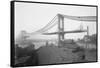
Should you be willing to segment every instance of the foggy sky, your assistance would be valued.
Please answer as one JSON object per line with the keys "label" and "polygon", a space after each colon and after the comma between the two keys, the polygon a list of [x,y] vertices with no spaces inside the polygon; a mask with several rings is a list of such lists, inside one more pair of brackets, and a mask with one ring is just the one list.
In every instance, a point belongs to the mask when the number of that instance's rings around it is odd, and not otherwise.
{"label": "foggy sky", "polygon": [[[96,7],[92,7],[80,6],[62,5],[46,4],[30,3],[26,3],[16,2],[15,5],[15,37],[17,37],[19,35],[21,30],[24,30],[28,32],[29,33],[31,33],[38,30],[42,28],[51,21],[53,17],[57,15],[59,13],[67,15],[76,16],[96,16]],[[65,25],[64,25],[65,27],[65,31],[79,29],[80,24],[84,26],[83,27],[85,30],[88,25],[89,27],[89,33],[90,35],[96,33],[96,22],[88,22],[78,21],[67,19],[64,20]],[[78,39],[76,38],[81,38],[85,35],[87,34],[85,33],[80,33],[76,34],[67,34],[66,33],[65,38],[70,39],[68,38]],[[59,36],[55,35],[50,36],[44,35],[36,35],[34,36],[34,35],[30,37],[32,38],[41,38],[41,39],[45,37],[46,39],[48,38],[52,39],[50,38],[56,38]],[[57,29],[57,25],[53,28],[52,28],[50,32],[59,30]]]}

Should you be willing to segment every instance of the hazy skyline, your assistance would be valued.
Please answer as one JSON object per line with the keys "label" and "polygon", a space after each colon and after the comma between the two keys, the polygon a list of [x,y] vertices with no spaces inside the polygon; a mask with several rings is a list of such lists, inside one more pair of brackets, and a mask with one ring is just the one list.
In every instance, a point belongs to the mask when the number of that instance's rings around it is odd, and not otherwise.
{"label": "hazy skyline", "polygon": [[[59,5],[47,4],[31,3],[24,3],[16,2],[15,5],[15,37],[17,37],[21,30],[24,30],[28,32],[29,33],[31,33],[38,30],[42,28],[51,21],[53,17],[57,15],[59,13],[67,15],[76,16],[96,16],[96,7],[92,7],[80,6],[63,5]],[[65,31],[78,29],[81,23],[82,26],[83,24],[83,27],[85,30],[88,25],[89,27],[89,33],[90,35],[96,33],[96,22],[89,22],[79,21],[67,19],[64,20],[65,24]],[[85,33],[80,33],[78,34],[67,34],[66,33],[65,38],[69,39],[69,38],[73,39],[72,38],[74,39],[81,38],[85,35],[87,34]],[[30,37],[32,38],[55,38],[59,37],[56,35],[49,36],[43,35],[36,35],[34,36],[34,35]],[[52,28],[50,32],[55,31],[57,31],[57,25],[53,28]]]}

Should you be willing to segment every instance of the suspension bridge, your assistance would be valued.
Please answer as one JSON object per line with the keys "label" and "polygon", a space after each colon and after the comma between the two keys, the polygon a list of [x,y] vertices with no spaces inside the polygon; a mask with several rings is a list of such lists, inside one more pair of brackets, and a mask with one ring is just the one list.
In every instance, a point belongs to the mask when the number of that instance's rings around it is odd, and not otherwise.
{"label": "suspension bridge", "polygon": [[[22,36],[23,38],[22,42],[20,41],[22,40],[18,40],[23,44],[21,44],[21,46],[24,45],[30,45],[30,43],[27,43],[24,39],[25,39],[30,36],[33,35],[37,34],[48,35],[58,35],[58,47],[54,46],[53,47],[51,46],[45,46],[41,48],[37,49],[38,58],[39,62],[40,65],[45,64],[50,64],[65,63],[80,62],[86,62],[86,60],[91,61],[95,61],[96,59],[95,54],[96,56],[96,52],[95,51],[93,52],[94,51],[91,52],[87,50],[84,51],[83,49],[79,49],[77,46],[76,48],[77,44],[73,43],[75,44],[67,44],[67,47],[59,48],[59,46],[63,46],[62,40],[63,42],[65,39],[64,35],[68,33],[80,33],[87,32],[87,35],[89,35],[89,27],[86,28],[88,29],[83,29],[82,25],[81,27],[80,25],[80,29],[76,30],[69,31],[65,31],[64,26],[65,23],[68,23],[66,22],[65,21],[66,17],[68,19],[80,21],[89,22],[96,22],[96,16],[72,16],[61,14],[57,14],[49,23],[42,28],[38,30],[31,33],[22,32]],[[21,59],[16,62],[17,64],[19,63],[23,63],[26,61],[23,61],[23,59],[26,60],[28,56],[29,57],[31,56],[27,55],[27,56],[25,55],[24,57],[20,58]],[[57,28],[58,30],[54,32],[49,32],[47,31],[51,29],[55,26],[57,25]],[[31,50],[30,53],[32,50],[33,53],[32,47],[33,45],[30,47],[31,48],[26,50]],[[25,49],[25,52],[28,53]],[[73,45],[74,47],[74,48],[72,47]],[[70,49],[69,47],[70,45]],[[15,50],[17,50],[16,48]],[[31,60],[33,60],[32,58]]]}
{"label": "suspension bridge", "polygon": [[[64,36],[65,34],[70,33],[78,33],[87,32],[87,36],[89,34],[88,32],[89,30],[89,29],[88,25],[86,30],[83,30],[82,25],[79,30],[67,31],[64,30],[64,22],[65,24],[64,20],[65,18],[73,20],[81,21],[88,22],[96,22],[96,16],[72,16],[61,14],[57,14],[49,23],[42,28],[32,33],[31,33],[24,35],[26,37],[30,35],[38,34],[47,35],[58,35],[58,45],[61,45],[61,42],[65,39]],[[50,33],[46,32],[55,26],[56,25],[59,27],[57,29],[59,30],[55,32],[48,32]]]}

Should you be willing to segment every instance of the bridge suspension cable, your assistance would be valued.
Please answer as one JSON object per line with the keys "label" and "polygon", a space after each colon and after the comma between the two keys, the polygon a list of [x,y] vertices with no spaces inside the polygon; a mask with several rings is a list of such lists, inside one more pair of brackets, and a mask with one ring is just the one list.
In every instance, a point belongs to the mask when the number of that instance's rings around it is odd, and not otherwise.
{"label": "bridge suspension cable", "polygon": [[58,22],[59,21],[55,21],[52,25],[47,28],[46,30],[42,31],[42,33],[47,31],[54,27]]}
{"label": "bridge suspension cable", "polygon": [[34,32],[32,34],[38,33],[42,33],[48,30],[57,24],[57,21],[55,24],[55,22],[57,19],[57,14],[46,26],[41,29]]}
{"label": "bridge suspension cable", "polygon": [[92,22],[96,22],[97,21],[96,16],[72,16],[61,14],[64,18],[66,18],[79,21],[85,21]]}
{"label": "bridge suspension cable", "polygon": [[[96,16],[72,16],[61,14],[59,14],[65,18],[73,20],[81,21],[85,21],[94,22],[96,21]],[[53,27],[58,23],[54,21],[56,21],[57,20],[58,22],[58,13],[48,24],[41,29],[38,30],[30,34],[39,34],[43,33],[47,31]]]}
{"label": "bridge suspension cable", "polygon": [[57,24],[57,21],[55,19],[54,23],[53,23],[46,28],[40,31],[40,33],[46,32],[47,31],[53,27]]}

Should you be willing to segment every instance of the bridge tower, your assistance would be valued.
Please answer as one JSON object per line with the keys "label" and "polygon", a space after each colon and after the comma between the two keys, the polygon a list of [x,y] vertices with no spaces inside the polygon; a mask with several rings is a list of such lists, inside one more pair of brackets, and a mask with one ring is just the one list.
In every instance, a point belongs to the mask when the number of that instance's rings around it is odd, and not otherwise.
{"label": "bridge tower", "polygon": [[60,43],[62,43],[62,40],[64,40],[64,17],[60,14],[58,14],[58,46],[64,45]]}
{"label": "bridge tower", "polygon": [[89,27],[87,25],[87,34],[89,37]]}

